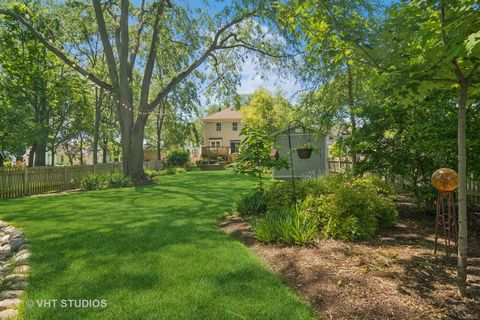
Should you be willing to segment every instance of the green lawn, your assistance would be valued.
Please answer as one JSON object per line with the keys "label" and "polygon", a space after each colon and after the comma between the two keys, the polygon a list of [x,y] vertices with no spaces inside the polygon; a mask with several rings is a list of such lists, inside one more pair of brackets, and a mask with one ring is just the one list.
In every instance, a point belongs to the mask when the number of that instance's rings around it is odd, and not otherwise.
{"label": "green lawn", "polygon": [[32,273],[26,299],[106,299],[108,306],[104,308],[57,308],[21,307],[26,319],[231,319],[313,319],[310,309],[289,289],[246,247],[224,234],[217,226],[217,222],[231,206],[234,198],[254,185],[252,180],[242,176],[234,176],[230,171],[205,172],[197,171],[175,176],[163,177],[158,185],[53,196],[0,201],[0,218],[23,229],[31,245],[31,259]]}

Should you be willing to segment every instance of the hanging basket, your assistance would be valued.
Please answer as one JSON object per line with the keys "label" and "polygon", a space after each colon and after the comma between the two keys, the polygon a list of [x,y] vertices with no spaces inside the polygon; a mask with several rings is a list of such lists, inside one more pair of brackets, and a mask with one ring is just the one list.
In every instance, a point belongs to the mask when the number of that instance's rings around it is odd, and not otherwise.
{"label": "hanging basket", "polygon": [[304,148],[300,149],[297,149],[298,157],[301,159],[308,159],[310,158],[312,154],[313,148]]}

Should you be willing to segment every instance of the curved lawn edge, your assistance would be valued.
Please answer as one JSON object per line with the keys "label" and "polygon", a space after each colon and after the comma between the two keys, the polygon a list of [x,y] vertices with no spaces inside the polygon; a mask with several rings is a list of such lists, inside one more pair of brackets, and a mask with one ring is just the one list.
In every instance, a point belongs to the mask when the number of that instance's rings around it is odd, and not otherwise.
{"label": "curved lawn edge", "polygon": [[233,199],[253,186],[252,180],[243,176],[235,176],[229,171],[199,171],[168,177],[162,177],[157,185],[71,194],[60,197],[41,197],[9,200],[0,203],[0,217],[21,227],[29,240],[32,254],[30,284],[25,299],[35,300],[56,299],[105,299],[108,305],[104,308],[21,307],[21,315],[27,319],[314,319],[309,306],[289,288],[253,253],[245,246],[222,232],[217,223],[230,207]]}

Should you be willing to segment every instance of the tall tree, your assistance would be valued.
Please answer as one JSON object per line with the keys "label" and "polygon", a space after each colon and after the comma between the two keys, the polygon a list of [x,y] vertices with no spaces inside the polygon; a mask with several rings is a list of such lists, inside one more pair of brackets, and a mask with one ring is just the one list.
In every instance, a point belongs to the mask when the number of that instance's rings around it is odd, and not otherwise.
{"label": "tall tree", "polygon": [[[467,179],[466,109],[472,101],[471,97],[478,94],[480,54],[478,31],[480,27],[480,14],[477,1],[471,0],[454,1],[445,0],[431,1],[427,2],[414,0],[407,3],[396,4],[391,9],[380,39],[384,61],[388,61],[387,68],[391,70],[390,75],[396,77],[398,86],[397,93],[405,96],[405,92],[415,92],[415,99],[422,99],[426,93],[434,88],[457,89],[458,121],[457,125],[458,165],[459,184],[458,189],[458,223],[459,229],[457,270],[459,291],[463,296],[466,291],[467,265],[467,199],[466,195]],[[399,56],[398,52],[404,53]]]}
{"label": "tall tree", "polygon": [[[274,55],[259,45],[266,43],[258,23],[251,23],[255,17],[260,17],[265,10],[271,10],[267,2],[234,1],[214,17],[210,17],[205,10],[198,9],[196,14],[178,5],[174,5],[168,0],[155,1],[148,4],[142,0],[138,8],[126,0],[102,4],[100,0],[92,0],[97,26],[108,68],[108,82],[103,80],[63,51],[59,45],[41,33],[35,25],[34,15],[28,8],[15,2],[7,8],[0,9],[0,13],[18,21],[38,38],[42,44],[72,68],[103,89],[110,93],[116,103],[120,126],[124,173],[129,176],[135,184],[144,183],[147,179],[143,171],[143,147],[144,131],[149,115],[182,81],[196,72],[201,65],[209,61],[216,65],[221,64],[222,60],[219,56],[221,51],[237,48]],[[155,69],[162,69],[161,65],[156,65],[156,57],[159,50],[167,50],[173,47],[172,43],[183,45],[184,49],[177,57],[183,61],[182,67],[164,77],[159,90],[151,93],[151,82]],[[107,21],[113,21],[114,30],[110,32]],[[134,90],[138,84],[139,91]],[[230,69],[236,69],[235,64]]]}
{"label": "tall tree", "polygon": [[[78,74],[66,68],[61,60],[42,46],[37,38],[28,31],[20,27],[17,21],[0,20],[4,32],[0,36],[0,64],[4,86],[4,96],[10,105],[14,107],[13,111],[17,116],[28,115],[27,127],[30,132],[27,136],[30,148],[29,165],[46,166],[46,153],[49,148],[53,152],[59,142],[58,140],[64,130],[70,112],[82,104],[85,92],[85,81],[80,79]],[[43,18],[39,20],[39,28],[46,30]],[[12,115],[13,119],[17,118]]]}
{"label": "tall tree", "polygon": [[289,101],[278,92],[273,95],[266,89],[260,88],[253,92],[249,102],[240,108],[240,111],[244,117],[242,121],[248,126],[253,129],[271,134],[276,131],[285,129],[293,118],[293,108]]}

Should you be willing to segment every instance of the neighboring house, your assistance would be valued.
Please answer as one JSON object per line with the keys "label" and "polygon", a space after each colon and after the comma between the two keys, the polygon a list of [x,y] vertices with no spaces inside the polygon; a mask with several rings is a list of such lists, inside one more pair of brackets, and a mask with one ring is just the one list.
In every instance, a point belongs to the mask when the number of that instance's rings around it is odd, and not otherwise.
{"label": "neighboring house", "polygon": [[189,152],[190,156],[190,163],[194,164],[197,161],[201,159],[201,147],[195,145],[191,143],[188,143],[185,147],[185,149]]}
{"label": "neighboring house", "polygon": [[220,157],[226,160],[231,160],[233,155],[239,153],[239,146],[244,137],[240,133],[244,126],[242,123],[243,115],[238,111],[231,109],[226,109],[209,116],[203,119],[204,133],[204,138],[201,156],[208,159],[216,159]]}
{"label": "neighboring house", "polygon": [[[55,160],[55,166],[74,165],[81,165],[80,155],[76,153],[73,155],[66,151],[62,147],[58,147],[55,152],[54,162]],[[86,148],[82,151],[83,155],[83,165],[89,165],[93,164],[93,152],[90,148]],[[46,166],[52,166],[52,153],[50,150],[45,153]],[[28,163],[30,149],[27,150],[20,162],[22,162],[25,167]],[[98,163],[103,163],[103,151],[99,149],[98,154]],[[114,162],[114,159],[109,155],[107,155],[107,163]],[[17,164],[20,166],[22,164]]]}

